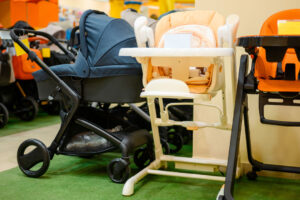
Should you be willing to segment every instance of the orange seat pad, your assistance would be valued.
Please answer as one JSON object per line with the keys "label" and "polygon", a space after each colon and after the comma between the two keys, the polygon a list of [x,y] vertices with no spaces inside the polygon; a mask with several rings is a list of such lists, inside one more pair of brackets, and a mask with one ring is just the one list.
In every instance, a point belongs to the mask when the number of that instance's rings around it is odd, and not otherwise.
{"label": "orange seat pad", "polygon": [[287,80],[280,80],[260,79],[259,81],[258,88],[260,91],[267,92],[300,92],[300,80],[295,81]]}

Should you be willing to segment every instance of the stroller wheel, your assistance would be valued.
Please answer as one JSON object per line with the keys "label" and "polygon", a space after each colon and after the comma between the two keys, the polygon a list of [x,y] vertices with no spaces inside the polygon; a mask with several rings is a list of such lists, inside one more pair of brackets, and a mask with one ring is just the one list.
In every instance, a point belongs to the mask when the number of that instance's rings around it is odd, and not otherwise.
{"label": "stroller wheel", "polygon": [[189,131],[185,129],[186,130],[184,130],[180,132],[183,139],[183,143],[186,144],[190,144],[188,143],[192,140],[193,134],[193,132],[191,131]]}
{"label": "stroller wheel", "polygon": [[[47,170],[49,166],[50,162],[50,157],[49,152],[47,148],[41,141],[34,139],[28,139],[21,144],[18,149],[17,155],[17,159],[20,170],[27,176],[36,178],[42,176]],[[28,152],[24,152],[28,149],[31,150]]]}
{"label": "stroller wheel", "polygon": [[161,138],[161,142],[160,140],[162,146],[163,152],[163,153],[168,155],[169,153],[170,155],[170,148],[168,143],[165,139]]}
{"label": "stroller wheel", "polygon": [[117,159],[113,159],[109,164],[107,168],[108,172],[108,174],[111,180],[116,183],[124,183],[129,177],[131,169],[130,168],[129,163],[125,160],[121,158],[115,158]]}
{"label": "stroller wheel", "polygon": [[25,121],[29,121],[33,120],[36,116],[38,112],[38,105],[36,101],[31,97],[24,97],[20,102],[18,106],[19,107],[18,110],[19,110],[16,114],[20,119]]}
{"label": "stroller wheel", "polygon": [[180,133],[176,132],[168,132],[168,138],[167,140],[169,144],[170,150],[170,152],[171,154],[176,153],[180,151],[183,145],[183,139]]}
{"label": "stroller wheel", "polygon": [[154,159],[154,154],[153,149],[148,147],[143,147],[145,148],[140,148],[135,151],[134,156],[134,162],[139,169],[143,169],[149,165]]}
{"label": "stroller wheel", "polygon": [[0,104],[0,128],[2,128],[6,125],[8,121],[9,115],[7,108],[1,103]]}
{"label": "stroller wheel", "polygon": [[255,171],[251,171],[247,173],[247,176],[248,180],[256,180],[257,178],[257,173]]}

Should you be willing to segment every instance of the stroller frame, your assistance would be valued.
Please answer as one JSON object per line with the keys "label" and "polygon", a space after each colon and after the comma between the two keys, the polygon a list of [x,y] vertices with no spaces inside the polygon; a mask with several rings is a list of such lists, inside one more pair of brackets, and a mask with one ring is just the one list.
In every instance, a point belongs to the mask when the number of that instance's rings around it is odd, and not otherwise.
{"label": "stroller frame", "polygon": [[[234,114],[231,137],[228,161],[228,166],[226,176],[225,186],[223,186],[217,197],[218,200],[234,200],[233,195],[239,148],[241,132],[242,121],[244,117],[245,134],[248,160],[252,166],[252,171],[248,172],[247,177],[251,180],[255,180],[257,176],[256,172],[264,170],[281,172],[296,173],[300,174],[300,167],[286,166],[282,165],[268,164],[262,162],[255,159],[252,154],[250,130],[248,112],[248,94],[259,94],[259,110],[261,123],[273,125],[286,126],[300,126],[300,122],[295,122],[272,120],[266,119],[264,116],[264,105],[271,105],[294,106],[299,106],[299,103],[294,103],[293,100],[300,99],[299,92],[282,93],[278,92],[262,92],[258,90],[257,80],[254,76],[254,69],[257,56],[256,47],[260,46],[266,48],[267,61],[272,62],[281,62],[285,53],[288,48],[295,48],[299,62],[300,60],[300,53],[299,49],[300,45],[300,37],[294,36],[264,36],[260,37],[254,36],[256,37],[251,37],[239,38],[239,46],[243,46],[248,54],[252,56],[252,63],[250,72],[248,74],[248,55],[246,54],[242,55],[240,59],[240,65],[238,78],[237,91],[235,102]],[[279,99],[283,102],[269,102],[268,99]]]}
{"label": "stroller frame", "polygon": [[[76,112],[80,109],[81,97],[57,75],[32,51],[21,42],[18,36],[20,34],[31,34],[40,35],[46,37],[56,44],[61,50],[72,57],[74,61],[75,59],[74,55],[65,49],[56,39],[49,35],[41,32],[21,29],[13,29],[10,33],[13,40],[27,53],[30,60],[37,63],[51,78],[57,85],[56,89],[56,93],[62,94],[62,100],[64,104],[68,99],[71,106],[68,110],[61,110],[60,115],[62,123],[58,132],[55,138],[48,148],[40,141],[35,139],[28,139],[21,144],[18,150],[18,161],[21,171],[28,176],[33,177],[38,177],[44,174],[48,169],[50,161],[54,156],[54,154],[60,154],[86,157],[91,156],[92,153],[75,153],[77,154],[61,151],[59,148],[63,145],[61,141],[65,135],[69,124],[73,121],[80,126],[85,128],[104,138],[112,143],[114,147],[105,150],[105,152],[115,149],[116,146],[121,150],[122,158],[113,159],[108,167],[110,177],[114,182],[120,183],[125,181],[128,177],[130,172],[129,162],[129,154],[134,149],[138,147],[142,144],[147,144],[147,148],[143,149],[151,154],[151,150],[152,141],[149,137],[147,131],[143,130],[136,131],[132,133],[125,139],[121,140],[89,120],[80,117],[76,118]],[[26,155],[28,160],[23,160],[19,157],[24,154],[25,148],[31,145],[36,146],[38,150],[35,150]],[[111,165],[112,168],[115,164],[119,164],[119,170],[125,174],[120,178],[114,178],[114,174],[113,169],[109,169]],[[29,171],[32,165],[42,161],[43,163],[42,167],[36,171]],[[104,152],[96,152],[98,154]],[[149,157],[151,160],[151,155]],[[21,164],[24,168],[20,166]]]}

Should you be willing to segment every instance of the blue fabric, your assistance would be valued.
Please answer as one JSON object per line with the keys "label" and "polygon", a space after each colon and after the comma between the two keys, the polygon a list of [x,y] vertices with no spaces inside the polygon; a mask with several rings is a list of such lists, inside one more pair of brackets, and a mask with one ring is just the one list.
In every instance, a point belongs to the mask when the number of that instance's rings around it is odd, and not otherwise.
{"label": "blue fabric", "polygon": [[[87,10],[82,16],[80,20],[80,50],[74,64],[69,64],[59,65],[51,67],[51,70],[59,76],[64,77],[94,78],[99,78],[111,76],[133,75],[135,74],[139,75],[142,74],[141,67],[133,57],[120,57],[119,52],[121,48],[137,47],[133,29],[125,20],[112,18],[99,11]],[[47,74],[41,70],[32,74],[37,81],[45,80],[49,78]]]}
{"label": "blue fabric", "polygon": [[[69,76],[74,77],[87,78],[90,70],[86,61],[80,51],[79,50],[78,55],[74,64],[65,64],[53,66],[50,69],[56,74],[61,77],[64,77]],[[46,80],[50,78],[47,73],[42,70],[40,70],[35,72],[34,71],[33,75],[36,81],[41,81]]]}

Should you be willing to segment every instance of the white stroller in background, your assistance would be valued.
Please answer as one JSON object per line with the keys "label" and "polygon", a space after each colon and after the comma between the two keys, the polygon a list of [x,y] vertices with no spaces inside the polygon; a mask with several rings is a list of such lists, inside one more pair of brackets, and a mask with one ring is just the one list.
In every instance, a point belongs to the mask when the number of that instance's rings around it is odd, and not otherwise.
{"label": "white stroller in background", "polygon": [[[216,168],[225,167],[228,162],[214,159],[204,159],[164,155],[161,147],[159,131],[159,126],[181,126],[194,131],[206,127],[212,127],[225,130],[230,130],[232,125],[228,123],[227,117],[226,100],[226,86],[232,90],[232,94],[229,98],[233,101],[235,94],[233,89],[235,85],[234,41],[239,21],[239,17],[235,15],[230,15],[226,19],[215,11],[197,11],[191,11],[174,13],[166,16],[161,19],[156,26],[155,37],[151,28],[147,27],[147,19],[143,17],[138,18],[135,23],[135,32],[139,48],[129,48],[121,49],[120,56],[129,56],[136,57],[138,61],[142,64],[144,90],[140,96],[147,98],[148,105],[150,113],[155,149],[155,159],[150,165],[128,180],[123,189],[123,195],[129,196],[133,194],[134,190],[134,184],[144,177],[148,174],[206,179],[218,181],[224,181],[225,177],[221,176],[196,174],[197,173],[186,173],[163,170],[159,168],[167,169],[167,162],[175,162],[175,168],[188,169],[193,169],[207,166]],[[194,106],[194,121],[178,121],[170,120],[168,113],[168,109],[173,106]],[[195,112],[195,108],[199,105],[206,106],[219,110],[219,121],[212,123],[196,120],[199,113]],[[222,94],[222,107],[208,104],[220,90]],[[165,104],[165,99],[180,99],[182,100],[189,99],[193,102],[177,102]],[[225,84],[225,70],[229,70],[230,77],[226,77],[232,80],[230,85]],[[227,66],[225,66],[224,57],[232,57],[232,62]],[[155,103],[158,99],[159,105],[159,110],[156,110]],[[193,145],[197,144],[194,138]],[[159,112],[159,118],[156,112]]]}

